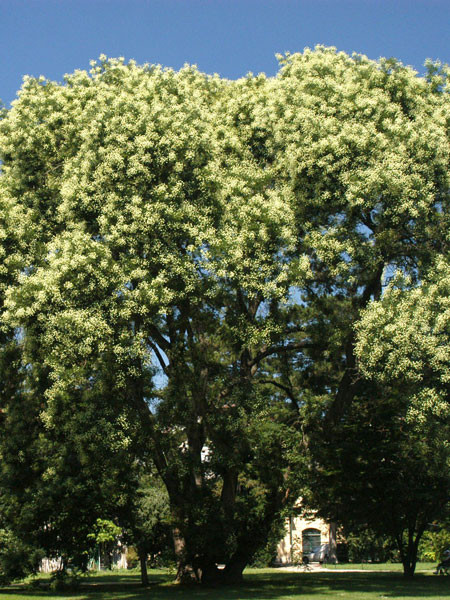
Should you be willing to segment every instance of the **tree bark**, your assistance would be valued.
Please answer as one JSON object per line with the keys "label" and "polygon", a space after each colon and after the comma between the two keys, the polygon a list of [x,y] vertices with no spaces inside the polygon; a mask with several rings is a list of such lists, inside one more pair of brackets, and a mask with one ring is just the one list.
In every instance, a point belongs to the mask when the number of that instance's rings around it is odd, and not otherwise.
{"label": "tree bark", "polygon": [[243,572],[245,568],[249,562],[251,558],[242,554],[238,552],[232,558],[226,566],[224,570],[224,578],[226,583],[232,584],[241,582],[243,578]]}
{"label": "tree bark", "polygon": [[196,575],[196,582],[207,585],[224,585],[240,583],[243,577],[243,572],[249,561],[249,558],[240,553],[236,553],[227,563],[224,568],[219,569],[217,564],[199,561],[195,566],[194,570]]}
{"label": "tree bark", "polygon": [[338,560],[337,559],[337,551],[336,528],[336,523],[332,522],[329,526],[329,547],[328,560],[333,564],[337,564]]}
{"label": "tree bark", "polygon": [[143,586],[148,586],[149,584],[147,569],[147,553],[141,550],[140,552],[139,550],[140,569],[141,573],[141,582]]}
{"label": "tree bark", "polygon": [[198,557],[193,561],[187,560],[186,542],[180,530],[176,526],[173,530],[174,548],[177,561],[177,569],[176,582],[180,584],[191,584],[193,583],[211,585],[222,585],[238,583],[242,581],[243,572],[251,558],[247,553],[239,550],[229,559],[224,568],[218,568],[217,564],[206,557]]}
{"label": "tree bark", "polygon": [[408,541],[406,547],[403,542],[402,535],[397,535],[397,542],[403,567],[403,573],[405,577],[412,578],[414,575],[417,561],[418,547],[421,538],[425,529],[425,525],[418,528],[418,529],[414,538],[414,530],[408,530]]}
{"label": "tree bark", "polygon": [[174,546],[174,550],[177,563],[177,569],[176,582],[180,584],[199,582],[198,574],[197,574],[192,565],[190,565],[186,559],[186,542],[182,533],[178,527],[174,527],[172,531]]}

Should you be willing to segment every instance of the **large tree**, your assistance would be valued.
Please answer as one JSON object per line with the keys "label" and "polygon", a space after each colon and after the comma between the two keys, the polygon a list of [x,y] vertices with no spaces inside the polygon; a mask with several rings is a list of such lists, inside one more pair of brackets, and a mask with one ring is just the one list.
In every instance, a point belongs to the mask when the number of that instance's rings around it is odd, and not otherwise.
{"label": "large tree", "polygon": [[423,532],[435,521],[443,518],[448,501],[450,489],[450,453],[448,445],[450,434],[450,272],[448,257],[438,256],[418,286],[413,286],[399,274],[390,285],[379,302],[373,303],[365,312],[358,326],[358,343],[356,349],[362,373],[383,387],[384,395],[390,395],[395,403],[393,425],[399,445],[391,455],[385,458],[398,471],[380,498],[380,507],[385,506],[390,514],[386,522],[390,524],[397,541],[406,575],[414,574],[418,545]]}
{"label": "large tree", "polygon": [[436,250],[436,233],[447,217],[448,179],[447,100],[437,73],[429,82],[393,61],[375,62],[320,47],[313,52],[283,57],[279,75],[272,80],[260,75],[233,82],[203,75],[189,66],[177,72],[101,58],[89,74],[80,71],[68,77],[65,85],[30,79],[0,128],[3,202],[9,202],[32,234],[25,248],[20,279],[9,287],[5,321],[18,332],[23,377],[28,381],[45,372],[33,397],[44,405],[38,419],[50,421],[79,406],[85,416],[83,397],[103,413],[105,401],[115,408],[104,417],[112,437],[119,430],[118,447],[127,448],[127,428],[139,423],[138,432],[168,491],[180,580],[191,575],[202,581],[239,578],[253,553],[264,543],[273,522],[298,495],[300,467],[310,440],[308,413],[321,415],[313,427],[326,433],[337,423],[356,393],[353,326],[365,306],[379,295],[387,270],[397,265],[415,274]]}
{"label": "large tree", "polygon": [[[203,580],[217,575],[217,563],[227,562],[223,577],[238,577],[250,556],[264,540],[283,498],[284,450],[280,440],[286,427],[282,406],[268,412],[270,397],[250,388],[250,380],[272,341],[281,337],[266,305],[285,296],[290,281],[282,257],[290,243],[289,213],[281,204],[262,165],[255,160],[226,109],[238,92],[224,83],[189,68],[177,73],[105,60],[93,70],[91,78],[79,73],[68,80],[66,88],[30,81],[22,92],[21,104],[14,108],[4,129],[5,145],[11,144],[11,157],[5,151],[4,180],[11,194],[17,194],[17,170],[26,168],[14,154],[15,136],[22,136],[24,125],[16,113],[26,112],[28,142],[33,158],[43,143],[42,132],[56,123],[58,132],[70,132],[60,143],[59,161],[53,164],[54,156],[36,167],[37,184],[24,179],[27,190],[16,201],[28,204],[30,222],[36,217],[42,244],[16,291],[11,291],[7,318],[12,325],[25,328],[24,361],[32,365],[30,378],[42,364],[48,373],[42,396],[46,402],[42,418],[51,419],[59,406],[79,406],[79,395],[114,399],[137,415],[170,498],[180,578],[191,572]],[[152,390],[150,363],[156,360],[167,383]],[[49,178],[48,195],[55,210],[39,205]],[[262,84],[249,80],[250,91]]]}
{"label": "large tree", "polygon": [[[5,293],[17,285],[18,277],[32,274],[45,260],[48,242],[61,227],[55,214],[60,199],[56,184],[64,155],[62,144],[67,128],[62,133],[55,102],[64,102],[63,96],[57,94],[61,86],[42,86],[39,81],[30,80],[24,90],[24,100],[3,124],[0,227],[0,294],[1,328],[0,364],[1,374],[0,395],[2,423],[0,434],[0,520],[8,539],[20,541],[29,557],[32,547],[49,557],[61,556],[64,567],[70,559],[80,566],[85,565],[90,544],[88,537],[97,518],[117,515],[127,510],[127,499],[136,486],[129,468],[134,459],[127,450],[134,442],[134,430],[123,408],[111,393],[106,382],[107,368],[87,386],[67,386],[51,399],[48,394],[52,384],[46,346],[40,338],[43,334],[42,317],[35,319],[26,333],[17,319],[9,320],[5,311]],[[21,575],[17,565],[4,562],[6,578]],[[37,568],[37,561],[24,561],[28,568]],[[49,101],[39,102],[39,93],[43,93]],[[95,364],[84,368],[95,372]]]}
{"label": "large tree", "polygon": [[314,488],[312,494],[322,512],[351,527],[364,525],[379,534],[391,537],[396,542],[407,577],[414,574],[419,542],[425,530],[444,517],[450,490],[450,456],[448,441],[450,433],[449,372],[450,326],[448,261],[440,257],[419,285],[411,287],[411,282],[399,274],[386,290],[380,300],[369,305],[358,324],[356,353],[359,359],[358,365],[365,389],[360,391],[342,413],[341,420],[322,444],[318,443],[315,451],[316,467],[311,477]]}
{"label": "large tree", "polygon": [[[296,319],[310,336],[311,345],[292,360],[274,366],[281,376],[276,380],[300,407],[304,446],[311,459],[305,475],[313,503],[326,518],[346,520],[351,512],[338,511],[352,498],[354,522],[369,523],[371,516],[382,529],[389,523],[389,507],[383,514],[376,498],[386,498],[382,482],[391,479],[395,470],[380,460],[391,453],[393,463],[415,472],[414,460],[401,460],[412,444],[420,456],[420,441],[404,428],[401,435],[394,421],[405,413],[406,393],[400,387],[396,397],[390,396],[376,383],[368,381],[358,371],[355,350],[356,326],[364,309],[381,296],[383,288],[397,268],[410,275],[413,282],[425,276],[436,253],[448,253],[449,184],[448,179],[449,145],[445,123],[449,113],[449,101],[446,89],[446,70],[430,65],[429,78],[422,78],[393,60],[381,61],[377,67],[369,60],[323,50],[286,58],[281,74],[286,81],[280,101],[273,110],[291,115],[292,129],[280,118],[278,139],[289,142],[282,170],[298,201],[299,228],[304,228],[300,248],[311,257],[312,278],[302,291]],[[406,480],[401,495],[398,488],[389,496],[398,500],[396,531],[400,532],[399,522],[407,520],[409,498],[417,509],[420,498],[411,499]],[[441,476],[434,470],[427,481],[443,491]],[[369,484],[371,474],[379,485],[376,494]],[[403,546],[406,571],[408,551]]]}

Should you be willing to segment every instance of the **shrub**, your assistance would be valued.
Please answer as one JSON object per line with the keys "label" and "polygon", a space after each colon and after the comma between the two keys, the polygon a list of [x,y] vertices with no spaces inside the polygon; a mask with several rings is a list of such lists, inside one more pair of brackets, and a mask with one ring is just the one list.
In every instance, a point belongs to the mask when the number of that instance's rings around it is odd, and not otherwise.
{"label": "shrub", "polygon": [[14,534],[6,530],[0,530],[0,584],[4,585],[16,580],[21,579],[30,574],[37,572],[44,554],[42,550],[31,547],[17,538]]}
{"label": "shrub", "polygon": [[64,569],[60,569],[52,573],[51,577],[50,586],[51,591],[64,591],[75,590],[79,588],[81,582],[80,579],[80,571],[75,569],[69,571]]}
{"label": "shrub", "polygon": [[390,537],[377,535],[369,529],[357,531],[349,533],[346,538],[347,544],[348,556],[349,562],[370,562],[374,563],[383,562],[394,562],[398,561],[398,551],[393,540]]}
{"label": "shrub", "polygon": [[426,561],[440,561],[443,557],[444,551],[450,548],[450,530],[444,528],[438,531],[429,531],[425,532],[419,546],[419,559]]}
{"label": "shrub", "polygon": [[131,546],[127,548],[126,557],[127,565],[127,569],[132,569],[136,568],[139,564],[139,558],[138,554],[136,550],[133,546]]}

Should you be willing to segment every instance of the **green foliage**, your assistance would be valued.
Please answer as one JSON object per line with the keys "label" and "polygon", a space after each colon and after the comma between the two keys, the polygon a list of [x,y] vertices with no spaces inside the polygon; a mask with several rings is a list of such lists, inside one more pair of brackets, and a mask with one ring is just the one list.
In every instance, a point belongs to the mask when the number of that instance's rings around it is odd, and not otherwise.
{"label": "green foliage", "polygon": [[[433,490],[445,486],[437,472],[443,455],[441,434],[427,447],[438,424],[434,420],[423,442],[408,419],[404,429],[396,426],[412,414],[395,386],[385,392],[356,378],[355,325],[370,302],[379,298],[388,273],[397,268],[419,281],[436,256],[448,252],[448,99],[445,67],[430,68],[428,81],[394,60],[372,61],[319,46],[313,51],[281,57],[278,77],[250,76],[235,82],[207,76],[191,66],[175,71],[102,56],[89,71],[67,75],[65,85],[27,77],[17,102],[0,122],[0,221],[1,399],[5,420],[1,441],[0,486],[6,491],[1,508],[12,528],[30,543],[82,565],[97,518],[125,524],[139,552],[157,554],[155,547],[165,547],[169,525],[173,530],[180,578],[192,574],[199,580],[239,577],[246,563],[265,545],[273,523],[316,481],[307,464],[322,465],[336,478],[348,456],[358,480],[373,472],[374,460],[387,453],[380,482],[403,464],[408,478],[435,455],[434,467],[425,478]],[[426,346],[435,359],[428,381],[445,412],[446,363],[438,342]],[[159,474],[136,493],[139,478],[151,463]],[[356,483],[348,487],[368,504],[374,515],[374,502]],[[373,335],[361,325],[358,336],[373,346]],[[315,498],[328,508],[321,486]],[[420,390],[423,405],[430,401],[428,391]],[[398,495],[399,483],[386,488]],[[406,515],[400,506],[397,525]]]}
{"label": "green foliage", "polygon": [[381,390],[366,384],[366,394],[371,392],[372,397],[357,396],[342,417],[341,425],[328,434],[325,442],[316,447],[313,455],[320,466],[310,473],[312,504],[317,503],[326,515],[342,523],[349,529],[372,530],[375,536],[388,537],[395,542],[405,565],[415,565],[420,538],[432,520],[441,516],[448,498],[448,472],[446,468],[447,453],[442,422],[429,420],[420,428],[410,420],[408,399],[399,392],[388,396]]}
{"label": "green foliage", "polygon": [[88,534],[88,539],[92,539],[97,544],[102,545],[106,545],[115,544],[121,534],[121,528],[113,522],[109,520],[103,519],[97,519],[93,533]]}
{"label": "green foliage", "polygon": [[448,384],[450,380],[450,369],[448,361],[448,354],[450,347],[450,266],[445,256],[437,258],[419,286],[408,289],[408,282],[399,277],[388,288],[379,302],[371,304],[358,326],[358,343],[356,348],[360,361],[360,368],[367,376],[394,387],[409,390],[409,405],[408,420],[421,430],[437,419],[442,424],[441,433],[444,439],[450,425],[450,408],[448,400]]}
{"label": "green foliage", "polygon": [[2,499],[2,512],[4,520],[17,536],[28,544],[43,549],[47,557],[61,556],[66,564],[72,563],[85,568],[93,541],[88,538],[99,515],[109,513],[117,516],[127,510],[127,495],[134,489],[130,471],[130,457],[123,451],[112,451],[103,427],[105,418],[111,415],[111,404],[104,403],[105,410],[99,420],[100,403],[84,402],[59,404],[51,426],[45,426],[40,419],[44,417],[39,396],[31,396],[18,399],[9,406],[3,429],[2,464],[1,481],[3,490]]}
{"label": "green foliage", "polygon": [[127,563],[137,567],[140,555],[145,556],[146,562],[148,559],[150,567],[161,566],[167,566],[167,563],[174,561],[169,498],[161,478],[155,474],[144,474],[140,477],[140,483],[135,496],[126,535],[127,541],[134,545],[127,549]]}
{"label": "green foliage", "polygon": [[392,538],[380,535],[367,528],[349,533],[345,536],[349,562],[353,563],[362,562],[382,563],[389,562],[399,562],[399,557],[395,542]]}
{"label": "green foliage", "polygon": [[285,520],[283,519],[279,519],[273,523],[267,539],[266,545],[258,550],[253,557],[250,566],[258,568],[268,567],[274,564],[277,554],[277,547],[284,534]]}
{"label": "green foliage", "polygon": [[444,552],[450,548],[450,532],[448,528],[444,527],[440,529],[432,531],[426,531],[423,536],[419,548],[419,555],[421,560],[426,561],[435,561],[440,562],[444,557]]}
{"label": "green foliage", "polygon": [[[402,427],[409,435],[406,461],[411,462],[411,472],[408,482],[413,483],[414,497],[428,507],[427,516],[422,518],[422,528],[427,528],[429,523],[443,518],[448,498],[450,454],[448,443],[450,432],[450,415],[448,389],[450,378],[448,359],[450,348],[450,269],[445,256],[438,256],[419,285],[412,287],[399,276],[388,288],[380,301],[371,305],[365,313],[358,327],[358,351],[361,368],[369,377],[379,381],[396,396],[401,395],[405,404]],[[434,536],[428,531],[427,538],[429,542]]]}
{"label": "green foliage", "polygon": [[99,518],[96,521],[93,532],[87,535],[87,539],[91,540],[94,542],[101,553],[109,568],[111,569],[112,565],[112,554],[117,545],[122,532],[121,528],[114,523],[113,521]]}
{"label": "green foliage", "polygon": [[127,567],[129,569],[135,569],[139,564],[139,558],[138,554],[136,550],[133,546],[128,546],[127,549],[126,555]]}
{"label": "green foliage", "polygon": [[34,573],[38,570],[43,554],[42,550],[25,543],[17,537],[10,531],[1,528],[0,533],[0,582],[2,585],[10,583],[12,581],[22,579],[30,573]]}
{"label": "green foliage", "polygon": [[316,486],[312,496],[336,519],[348,525],[365,524],[378,535],[389,536],[396,541],[406,572],[413,573],[420,540],[430,522],[443,518],[450,488],[449,470],[450,458],[448,443],[450,432],[450,416],[448,398],[448,354],[450,349],[449,306],[449,273],[446,259],[439,256],[423,274],[420,283],[398,275],[385,290],[380,300],[369,304],[357,326],[357,353],[359,371],[367,377],[354,385],[355,393],[353,400],[340,415],[340,422],[327,436],[315,454],[322,467],[311,476]]}

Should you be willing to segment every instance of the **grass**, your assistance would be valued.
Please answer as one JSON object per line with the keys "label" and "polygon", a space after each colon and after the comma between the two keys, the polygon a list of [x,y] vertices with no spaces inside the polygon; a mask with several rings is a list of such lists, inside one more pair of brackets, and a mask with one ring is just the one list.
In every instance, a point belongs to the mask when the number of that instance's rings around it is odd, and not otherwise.
{"label": "grass", "polygon": [[[330,570],[359,570],[378,571],[401,572],[403,571],[403,567],[401,563],[340,563],[336,565],[330,564],[324,565],[324,567]],[[435,570],[436,562],[432,563],[417,563],[416,569],[416,573],[431,572]]]}
{"label": "grass", "polygon": [[166,571],[149,571],[151,584],[148,588],[142,588],[139,583],[139,573],[123,571],[108,573],[102,573],[84,578],[80,590],[64,593],[29,589],[26,584],[13,585],[0,590],[0,600],[42,600],[46,599],[61,600],[176,600],[180,599],[199,600],[371,600],[377,599],[400,600],[413,600],[419,598],[430,600],[440,600],[450,598],[450,577],[434,576],[427,572],[420,571],[411,581],[406,579],[397,571],[375,572],[368,570],[362,573],[327,570],[312,572],[288,572],[275,569],[249,569],[245,572],[243,585],[220,588],[194,587],[175,586],[172,582],[174,576]]}

